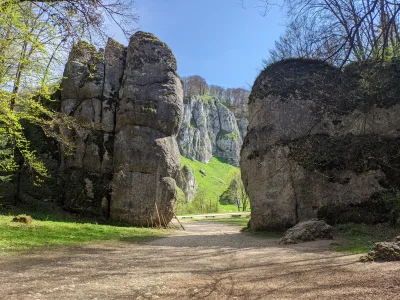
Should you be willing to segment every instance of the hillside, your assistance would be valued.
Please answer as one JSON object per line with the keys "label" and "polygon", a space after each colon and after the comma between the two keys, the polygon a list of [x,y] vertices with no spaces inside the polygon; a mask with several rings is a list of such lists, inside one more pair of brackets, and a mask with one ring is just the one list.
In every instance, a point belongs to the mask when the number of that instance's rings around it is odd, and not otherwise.
{"label": "hillside", "polygon": [[221,205],[219,202],[219,197],[229,186],[232,179],[239,176],[240,172],[239,168],[231,165],[219,158],[213,157],[211,162],[207,164],[197,161],[193,161],[182,156],[181,157],[181,168],[187,163],[194,171],[198,186],[198,191],[194,200],[190,203],[185,203],[183,192],[178,188],[179,197],[176,206],[177,215],[198,213],[219,212],[228,212],[237,211],[237,207],[234,205]]}

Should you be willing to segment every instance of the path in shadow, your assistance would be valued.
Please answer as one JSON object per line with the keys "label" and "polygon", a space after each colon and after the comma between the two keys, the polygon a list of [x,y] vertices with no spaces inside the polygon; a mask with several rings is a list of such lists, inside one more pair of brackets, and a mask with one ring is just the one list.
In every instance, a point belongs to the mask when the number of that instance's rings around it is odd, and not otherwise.
{"label": "path in shadow", "polygon": [[19,299],[23,298],[38,299],[247,299],[397,299],[400,292],[400,263],[368,264],[356,263],[358,255],[345,255],[327,251],[330,241],[307,243],[301,245],[283,246],[277,244],[277,239],[268,239],[258,236],[239,233],[240,227],[211,223],[185,222],[186,231],[177,231],[168,237],[137,244],[126,242],[110,243],[62,249],[55,251],[36,252],[16,257],[0,258],[0,299]]}

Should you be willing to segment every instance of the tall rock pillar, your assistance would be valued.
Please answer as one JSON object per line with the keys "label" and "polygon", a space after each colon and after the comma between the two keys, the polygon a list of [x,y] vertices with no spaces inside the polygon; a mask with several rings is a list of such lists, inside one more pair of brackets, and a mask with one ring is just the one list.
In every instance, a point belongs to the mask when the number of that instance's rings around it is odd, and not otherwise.
{"label": "tall rock pillar", "polygon": [[173,208],[177,197],[176,184],[174,178],[180,167],[180,154],[175,138],[181,124],[183,111],[183,91],[181,83],[176,71],[177,67],[175,59],[171,51],[166,45],[150,33],[138,32],[131,39],[127,51],[126,65],[119,97],[119,106],[116,113],[116,122],[114,148],[114,164],[112,184],[111,217],[134,225],[145,226],[168,223],[173,218]]}

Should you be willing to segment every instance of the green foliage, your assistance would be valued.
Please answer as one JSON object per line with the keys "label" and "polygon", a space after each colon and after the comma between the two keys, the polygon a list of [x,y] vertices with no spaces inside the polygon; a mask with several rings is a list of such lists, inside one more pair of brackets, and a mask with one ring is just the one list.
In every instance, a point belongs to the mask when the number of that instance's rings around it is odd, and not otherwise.
{"label": "green foliage", "polygon": [[[240,172],[239,168],[230,165],[221,159],[213,157],[212,161],[208,164],[204,164],[198,161],[193,161],[181,156],[181,166],[188,165],[194,170],[195,177],[198,184],[198,192],[195,198],[192,202],[187,204],[180,199],[179,198],[176,207],[178,215],[215,212],[232,212],[237,211],[237,206],[229,204],[225,205],[219,205],[219,196],[228,188],[230,183]],[[201,175],[200,170],[204,170],[206,175]]]}
{"label": "green foliage", "polygon": [[37,157],[36,152],[24,134],[24,128],[23,123],[28,123],[40,126],[46,134],[56,138],[70,149],[72,145],[67,136],[61,134],[60,127],[73,124],[70,118],[54,112],[46,107],[50,100],[53,93],[58,90],[58,86],[53,82],[57,75],[52,72],[55,63],[61,56],[59,49],[64,40],[53,24],[53,16],[39,6],[29,2],[20,3],[16,0],[9,0],[7,4],[0,7],[0,142],[0,181],[10,179],[12,173],[24,168],[30,171],[36,185],[49,175],[46,167]]}
{"label": "green foliage", "polygon": [[386,224],[380,224],[372,226],[370,225],[349,223],[347,224],[341,224],[334,227],[334,236],[339,238],[340,242],[332,244],[335,251],[342,252],[346,252],[358,254],[361,253],[367,253],[376,242],[391,241],[395,237],[397,233],[397,229]]}
{"label": "green foliage", "polygon": [[214,104],[215,100],[215,97],[207,94],[203,95],[200,95],[198,96],[201,101],[208,104]]}
{"label": "green foliage", "polygon": [[161,236],[163,232],[151,229],[92,224],[88,223],[81,223],[54,221],[43,221],[33,220],[32,224],[27,224],[11,222],[13,216],[8,216],[0,215],[0,254],[8,253],[19,250],[27,250],[38,247],[42,248],[51,246],[79,244],[109,240],[127,240],[136,242],[151,237]]}
{"label": "green foliage", "polygon": [[239,135],[233,132],[231,132],[226,134],[225,134],[221,137],[224,139],[229,139],[237,141],[239,140]]}

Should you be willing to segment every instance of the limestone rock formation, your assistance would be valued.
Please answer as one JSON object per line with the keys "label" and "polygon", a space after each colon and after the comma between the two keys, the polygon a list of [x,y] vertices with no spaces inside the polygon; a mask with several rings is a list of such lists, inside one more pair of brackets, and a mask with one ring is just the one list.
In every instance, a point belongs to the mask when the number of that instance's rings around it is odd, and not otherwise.
{"label": "limestone rock formation", "polygon": [[211,96],[194,96],[186,100],[184,107],[184,114],[181,129],[178,135],[177,139],[181,155],[190,158],[195,159],[204,163],[209,163],[212,159],[212,155],[226,159],[228,163],[238,166],[239,162],[240,148],[242,144],[242,140],[236,119],[233,113],[216,98]]}
{"label": "limestone rock formation", "polygon": [[320,220],[311,220],[307,221],[301,222],[289,229],[284,233],[284,237],[281,238],[279,242],[281,244],[295,244],[299,243],[324,239],[333,239],[332,228],[331,226]]}
{"label": "limestone rock formation", "polygon": [[239,131],[242,139],[243,141],[247,133],[247,128],[249,124],[249,122],[247,118],[245,117],[241,117],[243,118],[238,119],[238,122],[237,120]]}
{"label": "limestone rock formation", "polygon": [[72,155],[64,155],[62,163],[63,175],[64,207],[73,211],[91,213],[95,215],[108,215],[111,190],[113,139],[114,122],[103,127],[103,113],[109,102],[103,95],[106,70],[105,66],[111,62],[105,63],[105,59],[110,53],[124,52],[124,47],[113,46],[116,42],[107,44],[106,54],[99,52],[91,45],[85,42],[80,42],[73,47],[64,71],[64,78],[61,84],[61,111],[66,114],[72,116],[80,123],[81,127],[70,133],[74,138],[76,148]]}
{"label": "limestone rock formation", "polygon": [[104,53],[98,52],[90,45],[81,42],[74,47],[67,63],[62,84],[62,111],[74,117],[84,125],[81,129],[71,133],[75,137],[76,147],[75,152],[70,156],[65,156],[63,170],[66,178],[64,190],[64,205],[68,209],[107,215],[114,219],[137,225],[146,226],[158,223],[167,224],[173,216],[173,208],[177,195],[174,177],[179,169],[180,161],[179,151],[175,138],[180,126],[182,117],[183,93],[181,83],[176,71],[176,61],[171,51],[165,44],[149,33],[138,32],[131,38],[128,49],[110,39]]}
{"label": "limestone rock formation", "polygon": [[190,203],[195,197],[197,193],[198,188],[198,184],[195,177],[194,171],[189,164],[185,164],[181,170],[179,171],[176,179],[176,183],[178,187],[182,190],[185,196],[186,203]]}
{"label": "limestone rock formation", "polygon": [[256,230],[284,230],[302,221],[317,217],[326,219],[330,223],[353,222],[376,223],[398,218],[393,213],[393,201],[387,201],[392,190],[400,188],[399,176],[400,118],[400,85],[399,63],[389,63],[379,66],[369,63],[349,66],[342,72],[331,66],[319,61],[295,59],[276,63],[266,68],[255,81],[249,100],[249,131],[244,141],[241,154],[242,178],[251,201],[252,212],[251,227]]}

